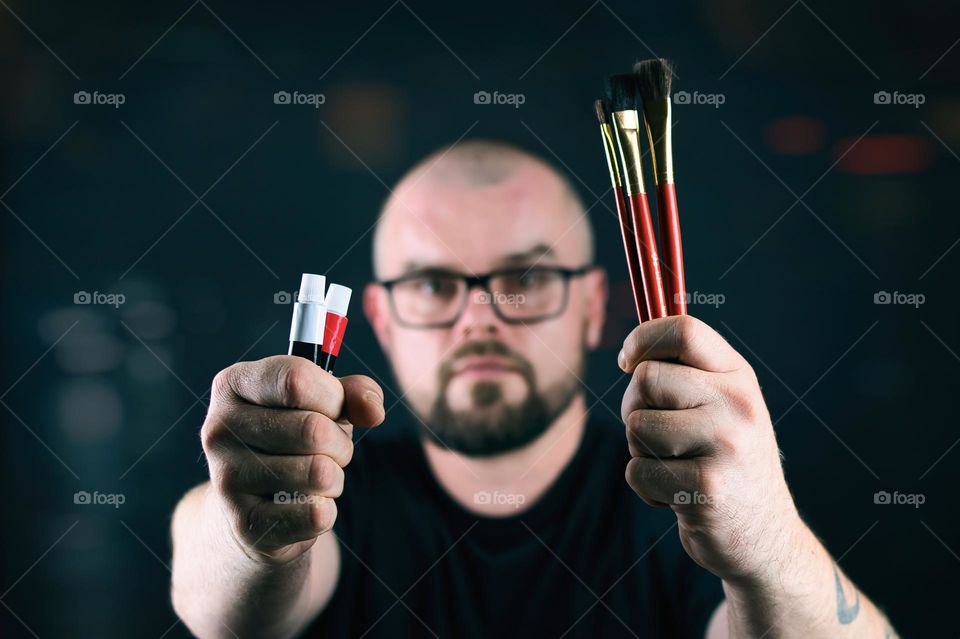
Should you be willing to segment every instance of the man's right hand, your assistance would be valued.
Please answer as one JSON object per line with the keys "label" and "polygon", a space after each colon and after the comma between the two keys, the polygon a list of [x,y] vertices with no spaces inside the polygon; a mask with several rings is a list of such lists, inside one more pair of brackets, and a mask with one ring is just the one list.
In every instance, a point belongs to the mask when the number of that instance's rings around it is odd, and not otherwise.
{"label": "man's right hand", "polygon": [[345,468],[353,455],[352,426],[373,427],[384,421],[383,390],[367,376],[334,377],[306,359],[292,356],[275,356],[252,362],[241,362],[221,371],[214,380],[210,407],[200,435],[210,470],[211,483],[234,537],[249,557],[271,563],[286,563],[307,551],[320,535],[333,527],[337,511],[334,499],[342,495]]}

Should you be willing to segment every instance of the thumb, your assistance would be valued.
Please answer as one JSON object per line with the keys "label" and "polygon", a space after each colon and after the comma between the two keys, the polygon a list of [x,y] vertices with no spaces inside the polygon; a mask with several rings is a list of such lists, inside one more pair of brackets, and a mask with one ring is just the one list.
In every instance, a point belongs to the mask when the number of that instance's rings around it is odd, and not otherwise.
{"label": "thumb", "polygon": [[364,427],[374,427],[383,422],[385,415],[383,392],[379,385],[368,376],[360,375],[346,376],[340,379],[344,392],[343,412],[340,419],[345,419],[354,425]]}

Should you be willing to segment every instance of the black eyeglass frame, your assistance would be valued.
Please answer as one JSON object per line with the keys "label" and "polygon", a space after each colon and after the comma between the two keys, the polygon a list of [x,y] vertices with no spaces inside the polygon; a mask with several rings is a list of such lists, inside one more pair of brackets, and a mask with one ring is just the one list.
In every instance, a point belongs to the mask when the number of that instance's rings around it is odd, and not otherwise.
{"label": "black eyeglass frame", "polygon": [[[442,270],[423,270],[387,280],[378,280],[374,282],[386,289],[390,303],[391,312],[396,322],[405,328],[420,329],[439,329],[452,328],[461,317],[470,299],[470,291],[478,286],[489,296],[494,312],[501,321],[510,324],[534,324],[556,318],[564,313],[568,305],[570,280],[576,277],[580,277],[601,267],[594,264],[587,264],[577,268],[570,268],[555,266],[520,267],[500,269],[480,275],[470,275]],[[560,275],[563,280],[563,294],[560,306],[555,312],[532,319],[518,318],[511,318],[504,315],[496,302],[496,297],[490,287],[490,282],[493,278],[509,274],[524,274],[534,271],[547,271]],[[393,294],[393,289],[397,284],[431,275],[444,276],[458,279],[466,283],[466,291],[459,309],[450,321],[423,324],[407,322],[400,317]]]}

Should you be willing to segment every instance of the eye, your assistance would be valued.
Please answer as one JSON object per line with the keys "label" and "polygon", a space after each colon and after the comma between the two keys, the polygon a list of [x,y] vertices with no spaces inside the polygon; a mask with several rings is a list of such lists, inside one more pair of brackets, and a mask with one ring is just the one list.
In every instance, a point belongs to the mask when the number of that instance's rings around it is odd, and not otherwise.
{"label": "eye", "polygon": [[432,297],[448,297],[454,295],[456,291],[456,286],[454,281],[447,277],[431,276],[425,276],[414,281],[415,288],[419,294]]}
{"label": "eye", "polygon": [[546,280],[546,275],[542,272],[534,270],[531,270],[521,274],[517,277],[517,281],[520,288],[535,288],[543,285]]}

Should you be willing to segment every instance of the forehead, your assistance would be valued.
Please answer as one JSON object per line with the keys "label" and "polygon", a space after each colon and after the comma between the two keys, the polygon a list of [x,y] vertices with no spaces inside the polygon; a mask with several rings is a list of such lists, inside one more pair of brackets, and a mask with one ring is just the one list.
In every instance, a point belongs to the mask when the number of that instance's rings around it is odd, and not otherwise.
{"label": "forehead", "polygon": [[495,267],[511,256],[525,253],[538,246],[550,247],[552,253],[543,259],[543,263],[559,263],[571,266],[578,265],[587,258],[585,222],[583,212],[561,178],[546,166],[531,162],[519,167],[504,179],[494,183],[478,184],[440,179],[426,172],[400,184],[388,204],[381,222],[378,262],[381,277],[394,277],[405,271],[410,264],[447,267],[457,271],[480,273]]}

